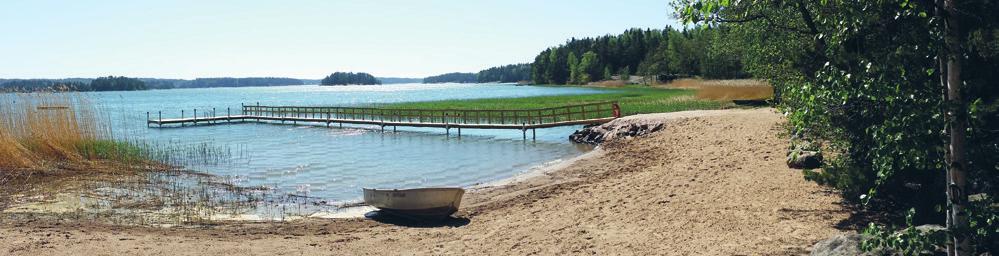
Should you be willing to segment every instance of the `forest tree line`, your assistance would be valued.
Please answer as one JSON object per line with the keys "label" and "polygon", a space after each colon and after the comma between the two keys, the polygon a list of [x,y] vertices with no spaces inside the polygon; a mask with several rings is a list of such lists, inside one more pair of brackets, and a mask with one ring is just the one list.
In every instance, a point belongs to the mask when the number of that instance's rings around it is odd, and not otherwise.
{"label": "forest tree line", "polygon": [[478,82],[477,73],[466,73],[454,72],[452,73],[447,73],[439,75],[433,76],[429,76],[423,79],[423,83],[427,84],[436,83],[474,83]]}
{"label": "forest tree line", "polygon": [[487,83],[492,82],[507,83],[531,81],[531,64],[527,63],[515,64],[493,67],[474,73],[462,73],[456,72],[427,77],[423,79],[423,83]]}
{"label": "forest tree line", "polygon": [[92,79],[18,79],[7,80],[0,85],[0,92],[59,92],[82,91],[123,91],[144,90],[149,89],[144,82],[134,78],[109,76]]}
{"label": "forest tree line", "polygon": [[[111,76],[93,79],[85,78],[51,79],[6,79],[0,80],[0,91],[13,92],[69,91],[116,91],[158,89],[191,88],[228,87],[267,86],[301,85],[305,83],[301,79],[274,77],[224,78],[198,78],[193,80],[177,79],[139,78],[116,77]],[[141,85],[135,81],[142,82]]]}
{"label": "forest tree line", "polygon": [[219,87],[242,87],[265,86],[304,85],[303,81],[299,79],[276,77],[260,77],[238,78],[233,78],[225,77],[223,78],[198,78],[186,83],[180,83],[175,87],[182,88],[196,88]]}
{"label": "forest tree line", "polygon": [[740,55],[737,50],[726,46],[730,42],[725,38],[729,29],[722,27],[705,27],[680,30],[670,28],[662,29],[630,29],[618,35],[607,35],[594,38],[570,39],[564,44],[546,49],[537,55],[531,67],[531,79],[538,84],[582,84],[609,79],[616,75],[669,76],[696,76],[708,78],[744,78],[749,76],[742,66]]}
{"label": "forest tree line", "polygon": [[531,64],[527,63],[523,63],[521,64],[515,64],[493,67],[478,72],[477,77],[477,81],[480,83],[493,82],[508,83],[530,81],[531,79]]}
{"label": "forest tree line", "polygon": [[304,81],[300,79],[280,77],[250,77],[242,78],[220,77],[214,78],[197,78],[192,80],[178,79],[138,78],[147,84],[152,89],[192,88],[232,87],[245,87],[270,86],[303,85]]}

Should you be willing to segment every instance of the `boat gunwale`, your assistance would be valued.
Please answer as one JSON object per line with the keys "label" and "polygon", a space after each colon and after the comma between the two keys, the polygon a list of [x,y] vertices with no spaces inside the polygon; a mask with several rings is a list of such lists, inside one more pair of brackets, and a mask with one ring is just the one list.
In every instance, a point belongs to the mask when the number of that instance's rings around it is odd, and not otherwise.
{"label": "boat gunwale", "polygon": [[465,190],[464,188],[456,187],[430,187],[426,188],[416,188],[394,189],[384,189],[366,188],[362,188],[363,191],[384,192],[398,192],[421,191],[445,191],[458,190],[464,192]]}

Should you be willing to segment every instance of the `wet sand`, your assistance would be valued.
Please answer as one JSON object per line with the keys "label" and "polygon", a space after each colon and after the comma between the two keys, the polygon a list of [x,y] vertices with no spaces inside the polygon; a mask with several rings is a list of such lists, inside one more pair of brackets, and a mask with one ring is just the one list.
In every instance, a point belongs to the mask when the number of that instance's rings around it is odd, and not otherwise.
{"label": "wet sand", "polygon": [[561,254],[584,255],[716,255],[805,254],[815,242],[840,232],[836,227],[850,216],[837,194],[804,179],[800,171],[787,168],[783,162],[786,151],[786,139],[781,137],[783,117],[769,109],[683,112],[632,116],[620,122],[666,121],[664,130],[643,137],[619,139],[605,143],[595,151],[577,159],[508,183],[472,189],[455,219],[430,225],[385,219],[308,219],[282,223],[232,223],[210,227],[186,228],[117,227],[94,224],[47,221],[1,221],[0,226],[0,254],[23,255],[354,255],[556,255]]}

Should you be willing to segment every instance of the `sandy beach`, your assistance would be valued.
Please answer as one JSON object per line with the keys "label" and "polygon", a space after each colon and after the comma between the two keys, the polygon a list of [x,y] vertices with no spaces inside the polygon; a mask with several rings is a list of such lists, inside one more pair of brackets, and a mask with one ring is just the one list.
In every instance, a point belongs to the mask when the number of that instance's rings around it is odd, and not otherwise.
{"label": "sandy beach", "polygon": [[614,122],[665,122],[665,129],[642,137],[616,139],[605,143],[595,151],[507,183],[471,189],[455,220],[429,226],[361,218],[343,219],[306,219],[283,223],[232,223],[209,227],[185,228],[122,227],[46,220],[0,223],[0,254],[5,255],[563,255],[773,255],[806,254],[814,243],[837,233],[850,215],[837,193],[805,180],[800,171],[787,168],[784,162],[787,146],[783,131],[784,118],[773,109],[694,111],[630,116]]}

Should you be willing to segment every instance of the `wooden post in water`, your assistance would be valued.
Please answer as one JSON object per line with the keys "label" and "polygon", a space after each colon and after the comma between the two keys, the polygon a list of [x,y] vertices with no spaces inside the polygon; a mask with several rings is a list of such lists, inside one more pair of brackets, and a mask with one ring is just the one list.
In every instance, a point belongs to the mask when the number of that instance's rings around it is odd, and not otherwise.
{"label": "wooden post in water", "polygon": [[522,128],[523,140],[526,141],[526,124],[522,124]]}
{"label": "wooden post in water", "polygon": [[159,121],[159,127],[162,127],[162,111],[158,111]]}
{"label": "wooden post in water", "polygon": [[150,118],[150,112],[147,112],[147,128],[151,126],[149,124]]}
{"label": "wooden post in water", "polygon": [[194,125],[196,125],[198,121],[197,118],[198,118],[197,115],[197,111],[196,107],[193,111],[193,119]]}
{"label": "wooden post in water", "polygon": [[534,128],[532,128],[532,141],[536,141],[536,129]]}
{"label": "wooden post in water", "polygon": [[183,127],[185,124],[184,120],[183,122],[184,114],[184,110],[182,110],[181,113],[181,120],[180,122]]}
{"label": "wooden post in water", "polygon": [[211,120],[212,124],[216,124],[218,122],[215,120],[216,114],[216,108],[214,107],[213,106],[211,115],[212,119]]}

